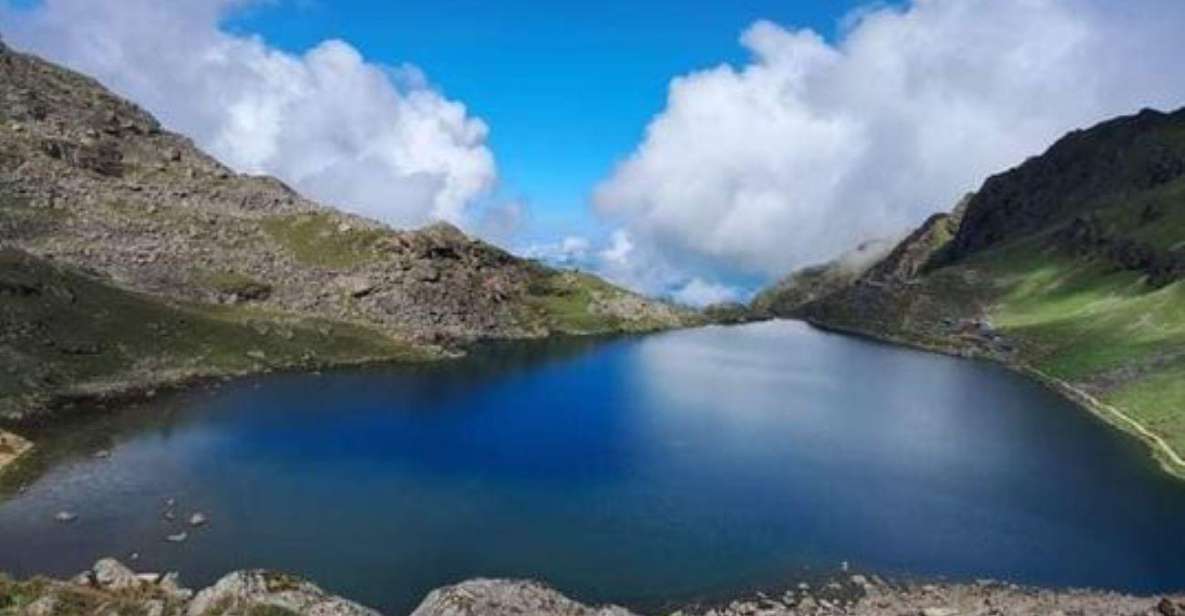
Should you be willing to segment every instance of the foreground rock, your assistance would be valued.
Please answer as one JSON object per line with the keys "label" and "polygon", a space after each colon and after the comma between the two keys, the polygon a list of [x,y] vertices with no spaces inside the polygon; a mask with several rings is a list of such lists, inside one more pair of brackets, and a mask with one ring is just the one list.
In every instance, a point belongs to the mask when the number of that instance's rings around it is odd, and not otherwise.
{"label": "foreground rock", "polygon": [[32,449],[32,443],[25,439],[15,434],[0,430],[0,471],[12,463]]}
{"label": "foreground rock", "polygon": [[556,591],[536,582],[529,581],[476,579],[432,591],[411,616],[515,616],[523,614],[533,614],[561,616],[630,616],[630,612],[617,606],[591,607],[575,602]]}
{"label": "foreground rock", "polygon": [[279,573],[260,571],[243,571],[230,574],[196,594],[177,585],[175,575],[137,574],[113,559],[102,559],[90,570],[69,581],[38,579],[22,582],[12,582],[0,577],[0,614],[15,614],[31,616],[63,616],[131,614],[149,616],[281,616],[297,614],[313,616],[378,616],[378,612],[333,595],[306,581]]}
{"label": "foreground rock", "polygon": [[733,602],[721,607],[680,611],[684,616],[821,616],[826,615],[849,616],[1172,616],[1185,606],[1185,596],[1145,598],[1090,591],[1055,591],[1023,588],[991,582],[950,585],[891,585],[876,579],[868,580],[858,575],[846,581],[831,583],[817,590],[794,590],[775,598],[763,597]]}
{"label": "foreground rock", "polygon": [[261,608],[269,608],[274,613],[289,613],[325,616],[377,616],[378,612],[339,597],[329,595],[316,586],[306,581],[279,573],[260,571],[234,572],[224,577],[213,586],[199,592],[186,609],[186,616],[210,616],[240,614],[258,614]]}
{"label": "foreground rock", "polygon": [[[39,579],[15,583],[0,576],[0,615],[65,616],[131,614],[147,616],[377,616],[379,612],[326,592],[310,582],[285,574],[260,570],[233,572],[197,594],[178,585],[174,574],[137,574],[115,560],[105,559],[70,581]],[[873,577],[855,575],[813,587],[802,584],[781,594],[761,595],[717,605],[693,606],[669,613],[689,616],[1185,616],[1185,595],[1141,598],[1101,592],[1037,590],[990,582],[952,585],[894,585]],[[515,580],[477,579],[431,591],[411,616],[630,616],[634,613],[619,606],[586,606],[538,582]]]}

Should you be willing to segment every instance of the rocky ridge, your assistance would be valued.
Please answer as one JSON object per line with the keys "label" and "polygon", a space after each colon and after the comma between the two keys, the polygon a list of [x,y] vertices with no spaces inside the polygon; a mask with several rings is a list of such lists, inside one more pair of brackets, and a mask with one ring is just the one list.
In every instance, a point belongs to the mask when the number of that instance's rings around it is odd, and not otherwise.
{"label": "rocky ridge", "polygon": [[[104,559],[72,580],[62,581],[40,578],[22,582],[0,579],[0,614],[30,616],[137,614],[144,616],[377,616],[378,612],[354,602],[330,594],[306,580],[280,573],[258,570],[233,572],[198,593],[181,587],[173,574],[137,574],[114,559]],[[1112,593],[1076,590],[1060,592],[1030,589],[989,581],[964,584],[891,584],[874,576],[852,575],[815,588],[802,584],[777,595],[763,593],[710,606],[696,605],[669,612],[673,616],[1047,616],[1185,616],[1185,596],[1133,597]],[[620,606],[589,606],[573,600],[540,583],[522,580],[476,579],[431,591],[411,616],[633,616],[633,612]]]}
{"label": "rocky ridge", "polygon": [[853,250],[825,263],[806,267],[791,273],[755,296],[748,308],[753,318],[767,318],[775,316],[786,316],[802,306],[824,298],[852,284],[868,274],[869,270],[881,263],[895,246],[897,242],[881,239],[866,241]]}

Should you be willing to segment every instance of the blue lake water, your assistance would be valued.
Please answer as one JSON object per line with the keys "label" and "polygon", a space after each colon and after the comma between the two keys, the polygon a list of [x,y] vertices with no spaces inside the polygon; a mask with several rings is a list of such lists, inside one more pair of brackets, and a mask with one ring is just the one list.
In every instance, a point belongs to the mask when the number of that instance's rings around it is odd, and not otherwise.
{"label": "blue lake water", "polygon": [[[117,413],[95,413],[81,422],[45,429],[41,449],[22,474],[23,492],[9,478],[0,507],[0,569],[16,575],[77,573],[101,556],[139,554],[137,570],[178,570],[189,585],[205,585],[231,569],[262,566],[303,574],[329,589],[395,614],[408,612],[431,588],[475,576],[540,578],[581,599],[649,606],[785,584],[850,563],[852,569],[892,576],[995,578],[1042,585],[1099,587],[1138,592],[1185,588],[1185,484],[1160,473],[1141,445],[1039,386],[993,365],[916,352],[817,331],[793,321],[735,327],[713,327],[637,338],[492,345],[463,360],[423,366],[370,368],[313,375],[273,375],[172,395]],[[164,542],[194,510],[211,518],[182,544]],[[161,516],[167,498],[177,499],[176,522]],[[80,514],[71,525],[53,521],[61,509]]]}

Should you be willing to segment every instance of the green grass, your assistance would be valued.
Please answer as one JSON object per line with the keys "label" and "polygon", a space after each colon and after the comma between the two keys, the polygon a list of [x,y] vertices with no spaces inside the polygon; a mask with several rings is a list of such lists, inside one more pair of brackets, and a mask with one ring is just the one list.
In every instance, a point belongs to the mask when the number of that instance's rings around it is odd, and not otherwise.
{"label": "green grass", "polygon": [[527,288],[527,293],[524,299],[528,321],[544,327],[553,333],[576,334],[599,334],[623,332],[647,332],[692,323],[695,318],[689,313],[676,314],[649,300],[643,300],[595,276],[575,271],[537,270]]}
{"label": "green grass", "polygon": [[0,331],[10,332],[5,347],[0,349],[0,411],[20,411],[43,400],[50,394],[176,375],[235,373],[266,366],[314,366],[367,359],[426,359],[422,349],[362,326],[267,312],[246,307],[164,302],[158,299],[121,289],[14,251],[0,252]]}
{"label": "green grass", "polygon": [[595,312],[592,307],[599,294],[620,292],[601,280],[589,275],[573,272],[542,274],[528,286],[527,305],[532,308],[544,319],[551,328],[570,333],[590,333],[614,330],[620,326],[620,319]]}
{"label": "green grass", "polygon": [[378,256],[377,245],[387,233],[380,229],[355,228],[343,229],[336,218],[319,213],[271,217],[263,221],[262,226],[266,233],[286,250],[299,262],[306,265],[334,268],[347,268],[373,260]]}
{"label": "green grass", "polygon": [[1161,436],[1179,453],[1185,452],[1185,361],[1179,361],[1109,393],[1104,397],[1105,401],[1131,413],[1146,427]]}
{"label": "green grass", "polygon": [[1119,270],[1105,263],[1068,257],[1051,250],[1040,250],[1029,244],[999,252],[996,259],[977,259],[980,264],[991,263],[985,270],[1000,292],[990,310],[996,325],[1008,334],[1026,341],[1030,361],[1051,375],[1070,380],[1088,380],[1107,372],[1135,368],[1160,361],[1165,353],[1185,348],[1185,283],[1179,282],[1157,289],[1147,284],[1139,273]]}
{"label": "green grass", "polygon": [[[1094,209],[1113,232],[1146,244],[1160,250],[1182,249],[1182,243],[1185,239],[1185,177],[1134,196],[1114,197],[1093,204]],[[1153,218],[1147,218],[1145,213],[1151,211]]]}
{"label": "green grass", "polygon": [[[1112,404],[1167,441],[1177,452],[1185,452],[1185,280],[1158,288],[1149,284],[1142,273],[1118,269],[1106,259],[1075,257],[1049,247],[1038,237],[980,254],[964,264],[937,273],[974,273],[981,282],[979,291],[995,326],[1007,337],[1019,343],[1022,361],[1038,370],[1091,391],[1104,402]],[[969,297],[970,290],[952,292],[954,298]],[[926,288],[933,288],[933,275]]]}

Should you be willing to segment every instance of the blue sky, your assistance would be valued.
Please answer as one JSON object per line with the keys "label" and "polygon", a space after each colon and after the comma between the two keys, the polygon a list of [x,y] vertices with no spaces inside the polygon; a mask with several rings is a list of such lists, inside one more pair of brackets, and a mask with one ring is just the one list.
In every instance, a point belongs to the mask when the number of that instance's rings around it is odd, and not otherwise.
{"label": "blue sky", "polygon": [[798,1],[751,0],[725,1],[637,1],[573,2],[438,0],[433,2],[309,1],[262,4],[237,15],[226,27],[239,33],[262,35],[271,45],[297,54],[329,38],[345,39],[371,61],[391,64],[412,63],[450,98],[464,103],[491,127],[489,142],[499,166],[499,197],[526,200],[531,216],[526,233],[541,240],[571,233],[590,235],[606,232],[589,206],[590,189],[609,175],[615,162],[628,155],[638,143],[649,120],[663,109],[669,82],[675,76],[724,62],[743,64],[748,56],[737,40],[743,30],[757,19],[768,19],[789,27],[809,27],[828,37],[836,36],[843,16],[862,3],[849,0]]}

